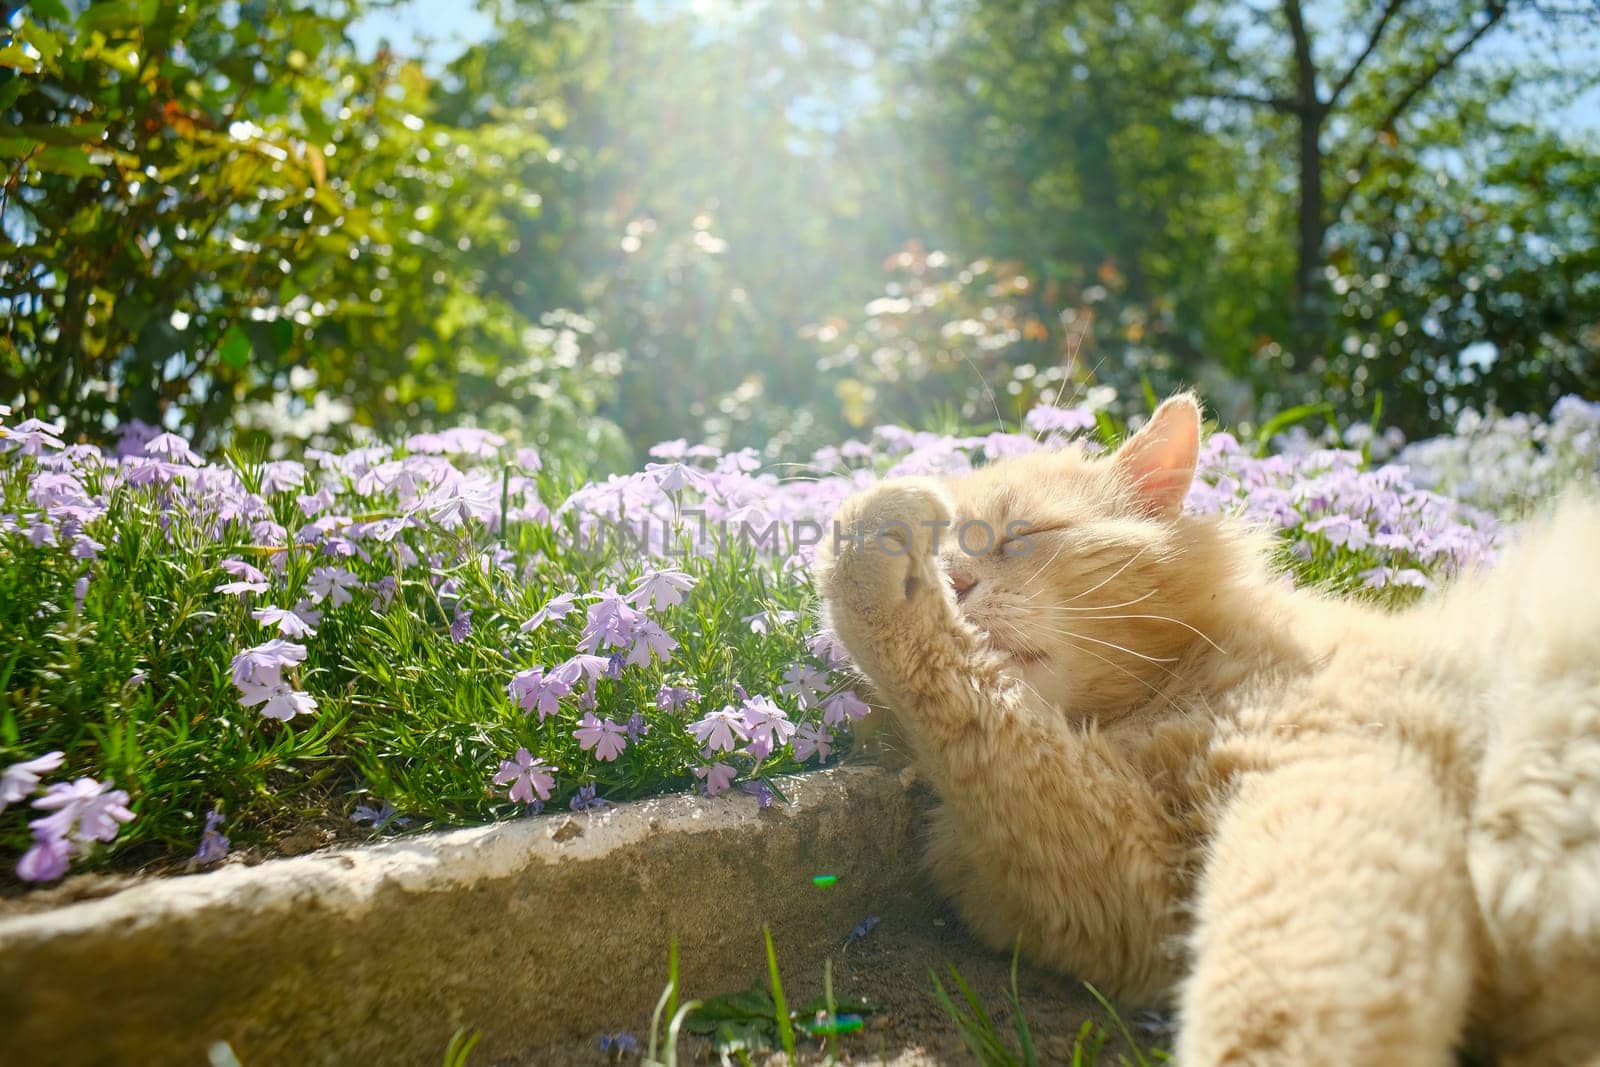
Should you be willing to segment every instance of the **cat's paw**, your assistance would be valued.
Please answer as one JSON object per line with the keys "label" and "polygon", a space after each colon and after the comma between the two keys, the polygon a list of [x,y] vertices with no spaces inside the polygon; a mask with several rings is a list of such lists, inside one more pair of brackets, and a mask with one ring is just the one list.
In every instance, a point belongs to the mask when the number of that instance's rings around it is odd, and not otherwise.
{"label": "cat's paw", "polygon": [[828,599],[868,609],[910,600],[942,590],[944,576],[933,554],[940,535],[948,531],[954,515],[953,503],[945,489],[933,479],[909,478],[886,481],[850,498],[842,505],[823,544],[819,569],[819,584]]}

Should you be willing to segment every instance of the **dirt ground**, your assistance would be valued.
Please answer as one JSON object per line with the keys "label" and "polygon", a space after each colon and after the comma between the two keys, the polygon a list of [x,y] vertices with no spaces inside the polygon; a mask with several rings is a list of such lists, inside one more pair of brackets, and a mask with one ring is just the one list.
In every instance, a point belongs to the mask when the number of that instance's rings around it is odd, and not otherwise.
{"label": "dirt ground", "polygon": [[[967,1064],[974,1062],[950,1018],[934,998],[928,970],[933,969],[959,1004],[945,964],[953,963],[982,1000],[1013,1051],[1018,1046],[1007,999],[1010,957],[990,951],[965,934],[954,915],[932,903],[919,912],[884,918],[867,936],[843,946],[832,958],[835,998],[858,997],[878,1005],[882,1010],[866,1017],[864,1030],[837,1038],[833,1049],[801,1037],[799,1063],[820,1064],[831,1051],[837,1063],[897,1067]],[[1070,1064],[1074,1039],[1085,1020],[1114,1029],[1080,982],[1022,965],[1017,982],[1039,1064]],[[638,1062],[642,1056],[600,1052],[598,1034],[547,1048],[529,1061],[501,1061],[521,1067],[565,1067]],[[823,976],[783,973],[786,998],[792,1007],[822,994]],[[1132,1012],[1126,1019],[1142,1049],[1162,1046],[1166,1037],[1156,1016]],[[679,1045],[679,1063],[707,1064],[719,1062],[708,1038],[684,1036]],[[619,1020],[615,1030],[636,1034],[642,1046],[648,1042],[649,1019]],[[1118,1063],[1115,1053],[1127,1047],[1114,1038],[1106,1043],[1103,1065]],[[783,1054],[761,1054],[752,1061],[772,1067],[787,1062]],[[694,997],[737,992],[730,990],[686,990]]]}

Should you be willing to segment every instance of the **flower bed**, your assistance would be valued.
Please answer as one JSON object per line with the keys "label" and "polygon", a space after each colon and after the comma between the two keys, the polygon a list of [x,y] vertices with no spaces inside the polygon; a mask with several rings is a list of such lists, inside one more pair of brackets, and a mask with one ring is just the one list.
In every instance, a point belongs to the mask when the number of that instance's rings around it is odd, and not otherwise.
{"label": "flower bed", "polygon": [[[62,428],[24,419],[0,431],[0,610],[8,640],[0,655],[0,848],[22,881],[53,881],[73,866],[214,864],[242,843],[277,842],[308,824],[358,826],[362,834],[490,820],[553,804],[580,810],[670,790],[744,791],[756,805],[782,798],[772,776],[834,760],[850,723],[866,713],[831,635],[818,630],[805,568],[840,499],[881,475],[943,472],[1117,428],[1103,410],[1036,407],[1021,432],[961,437],[889,428],[812,456],[803,478],[749,450],[729,453],[677,441],[656,447],[644,471],[593,481],[542,466],[538,452],[466,427],[336,454],[309,450],[297,459],[200,458],[181,437],[133,426],[113,451],[64,441]],[[1547,423],[1468,422],[1460,436],[1412,446],[1382,466],[1369,457],[1391,442],[1381,437],[1358,452],[1291,435],[1265,456],[1224,433],[1212,434],[1191,508],[1241,511],[1280,530],[1285,564],[1297,579],[1399,600],[1493,554],[1504,529],[1491,511],[1524,505],[1472,474],[1474,447],[1546,472],[1540,491],[1594,474],[1600,452],[1600,405],[1564,400]]]}

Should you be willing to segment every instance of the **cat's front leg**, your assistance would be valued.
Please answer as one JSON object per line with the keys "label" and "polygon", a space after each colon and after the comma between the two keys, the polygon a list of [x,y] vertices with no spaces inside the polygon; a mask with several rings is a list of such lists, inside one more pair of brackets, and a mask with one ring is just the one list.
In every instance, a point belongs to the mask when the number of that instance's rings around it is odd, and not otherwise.
{"label": "cat's front leg", "polygon": [[1475,975],[1476,921],[1461,818],[1451,811],[1444,791],[1422,761],[1397,747],[1339,744],[1336,737],[1320,752],[1246,775],[1218,823],[1203,878],[1192,941],[1193,967],[1182,994],[1177,1060],[1187,1067],[1231,1065],[1451,1065],[1465,1024]]}
{"label": "cat's front leg", "polygon": [[949,538],[954,506],[942,485],[929,478],[906,478],[886,481],[844,502],[822,544],[817,573],[818,586],[825,599],[831,625],[862,670],[893,704],[944,708],[952,691],[971,690],[969,674],[982,659],[975,632],[959,616],[952,589],[935,553],[941,536]]}

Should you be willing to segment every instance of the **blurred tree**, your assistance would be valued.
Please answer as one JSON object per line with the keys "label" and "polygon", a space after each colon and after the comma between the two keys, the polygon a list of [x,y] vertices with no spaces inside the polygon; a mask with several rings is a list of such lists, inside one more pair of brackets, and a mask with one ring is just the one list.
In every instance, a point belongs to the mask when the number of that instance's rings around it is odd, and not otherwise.
{"label": "blurred tree", "polygon": [[95,430],[134,417],[183,429],[207,441],[231,431],[228,418],[289,433],[336,430],[349,421],[400,428],[456,420],[493,400],[515,400],[506,387],[532,365],[546,372],[540,388],[573,410],[545,413],[569,426],[604,396],[608,374],[570,365],[549,349],[553,333],[479,285],[486,270],[518,253],[517,219],[537,216],[542,200],[525,165],[511,182],[507,160],[545,159],[549,145],[528,111],[500,111],[469,131],[433,120],[429,80],[420,67],[385,54],[363,63],[345,33],[360,8],[350,3],[173,4],[150,0],[102,0],[73,17],[61,2],[34,3],[0,56],[15,75],[0,86],[0,163],[6,168],[0,246],[0,399],[18,399],[33,415],[71,414],[75,429]]}
{"label": "blurred tree", "polygon": [[[1534,82],[1572,94],[1600,83],[1600,74],[1558,62],[1544,68],[1532,54],[1535,41],[1551,35],[1583,34],[1591,46],[1600,45],[1600,2],[1549,3],[1544,0],[1390,0],[1349,2],[1340,15],[1331,4],[1316,5],[1306,0],[1283,0],[1275,6],[1244,3],[1195,4],[1189,13],[1210,31],[1190,39],[1204,45],[1205,74],[1189,91],[1194,95],[1270,110],[1288,123],[1296,174],[1293,315],[1288,347],[1296,365],[1305,367],[1326,353],[1336,338],[1328,282],[1329,233],[1385,157],[1399,153],[1416,159],[1430,143],[1424,133],[1442,129],[1436,121],[1485,100],[1500,100]],[[1518,58],[1469,62],[1493,50],[1496,40]],[[1326,16],[1321,28],[1312,21],[1315,13]]]}

